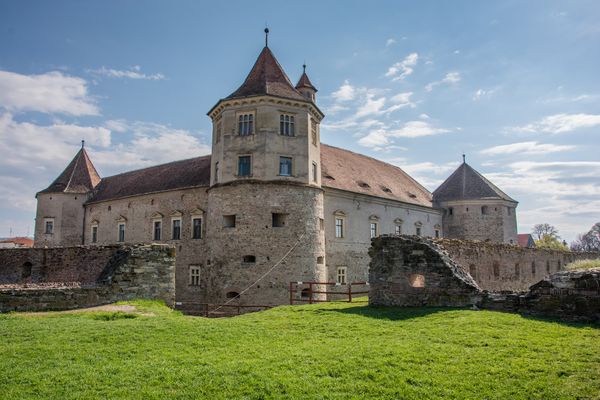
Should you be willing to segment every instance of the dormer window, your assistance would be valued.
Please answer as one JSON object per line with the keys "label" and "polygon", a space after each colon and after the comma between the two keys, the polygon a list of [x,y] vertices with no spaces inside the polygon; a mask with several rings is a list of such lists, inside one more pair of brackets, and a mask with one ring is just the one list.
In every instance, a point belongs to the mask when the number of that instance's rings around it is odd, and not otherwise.
{"label": "dormer window", "polygon": [[238,135],[242,136],[246,136],[254,134],[254,114],[242,114],[238,116]]}
{"label": "dormer window", "polygon": [[287,136],[295,136],[295,125],[294,116],[290,115],[282,114],[280,116],[280,135]]}

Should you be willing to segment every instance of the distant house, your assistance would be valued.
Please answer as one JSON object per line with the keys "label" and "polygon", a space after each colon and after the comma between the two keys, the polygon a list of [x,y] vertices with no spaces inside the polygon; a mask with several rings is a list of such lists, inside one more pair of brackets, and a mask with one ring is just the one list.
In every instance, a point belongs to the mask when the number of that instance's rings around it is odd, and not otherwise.
{"label": "distant house", "polygon": [[519,234],[517,235],[518,241],[518,243],[520,247],[532,248],[536,247],[535,242],[531,234]]}
{"label": "distant house", "polygon": [[26,248],[33,247],[34,239],[27,237],[15,237],[9,238],[0,239],[0,248]]}

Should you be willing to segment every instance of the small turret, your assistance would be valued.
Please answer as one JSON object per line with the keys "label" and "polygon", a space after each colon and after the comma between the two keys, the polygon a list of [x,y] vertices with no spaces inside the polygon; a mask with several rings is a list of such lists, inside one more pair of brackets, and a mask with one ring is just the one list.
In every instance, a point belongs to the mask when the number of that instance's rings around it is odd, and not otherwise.
{"label": "small turret", "polygon": [[316,97],[316,92],[318,91],[311,82],[306,73],[306,63],[303,66],[303,72],[298,82],[295,87],[305,98],[315,103]]}

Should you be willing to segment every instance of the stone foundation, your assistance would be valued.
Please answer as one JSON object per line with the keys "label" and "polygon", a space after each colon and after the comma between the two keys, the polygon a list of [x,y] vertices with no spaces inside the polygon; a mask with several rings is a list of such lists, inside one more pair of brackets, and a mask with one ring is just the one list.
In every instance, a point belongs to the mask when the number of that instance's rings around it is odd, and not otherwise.
{"label": "stone foundation", "polygon": [[[175,300],[175,252],[173,246],[163,245],[140,245],[127,247],[88,247],[44,249],[18,249],[28,251],[14,252],[15,249],[1,250],[0,255],[2,276],[8,277],[0,281],[0,312],[60,310],[87,307],[140,298],[164,300],[168,305],[173,305]],[[21,279],[19,283],[13,282],[22,270],[22,259],[36,260],[45,251],[51,253],[56,274],[39,274],[25,282]],[[67,281],[63,282],[50,279],[57,276],[66,277],[83,277],[80,281]],[[31,270],[43,270],[49,266],[42,263],[32,265]],[[60,258],[65,262],[63,272],[59,267]],[[86,273],[82,275],[73,274],[80,269]],[[7,255],[6,250],[14,253]],[[38,260],[49,260],[43,257]],[[103,268],[98,267],[103,262]]]}

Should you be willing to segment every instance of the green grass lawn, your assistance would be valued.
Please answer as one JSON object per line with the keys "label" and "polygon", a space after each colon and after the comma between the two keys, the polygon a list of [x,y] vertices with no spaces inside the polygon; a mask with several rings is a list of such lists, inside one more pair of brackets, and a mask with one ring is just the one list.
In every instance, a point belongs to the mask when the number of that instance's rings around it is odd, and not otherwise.
{"label": "green grass lawn", "polygon": [[298,398],[483,399],[600,399],[600,327],[531,319],[513,314],[484,311],[428,309],[369,308],[364,304],[335,303],[283,307],[233,318],[211,319],[183,316],[153,302],[134,302],[145,315],[103,312],[86,314],[0,315],[0,399],[7,399],[109,399],[122,398],[143,399]]}

